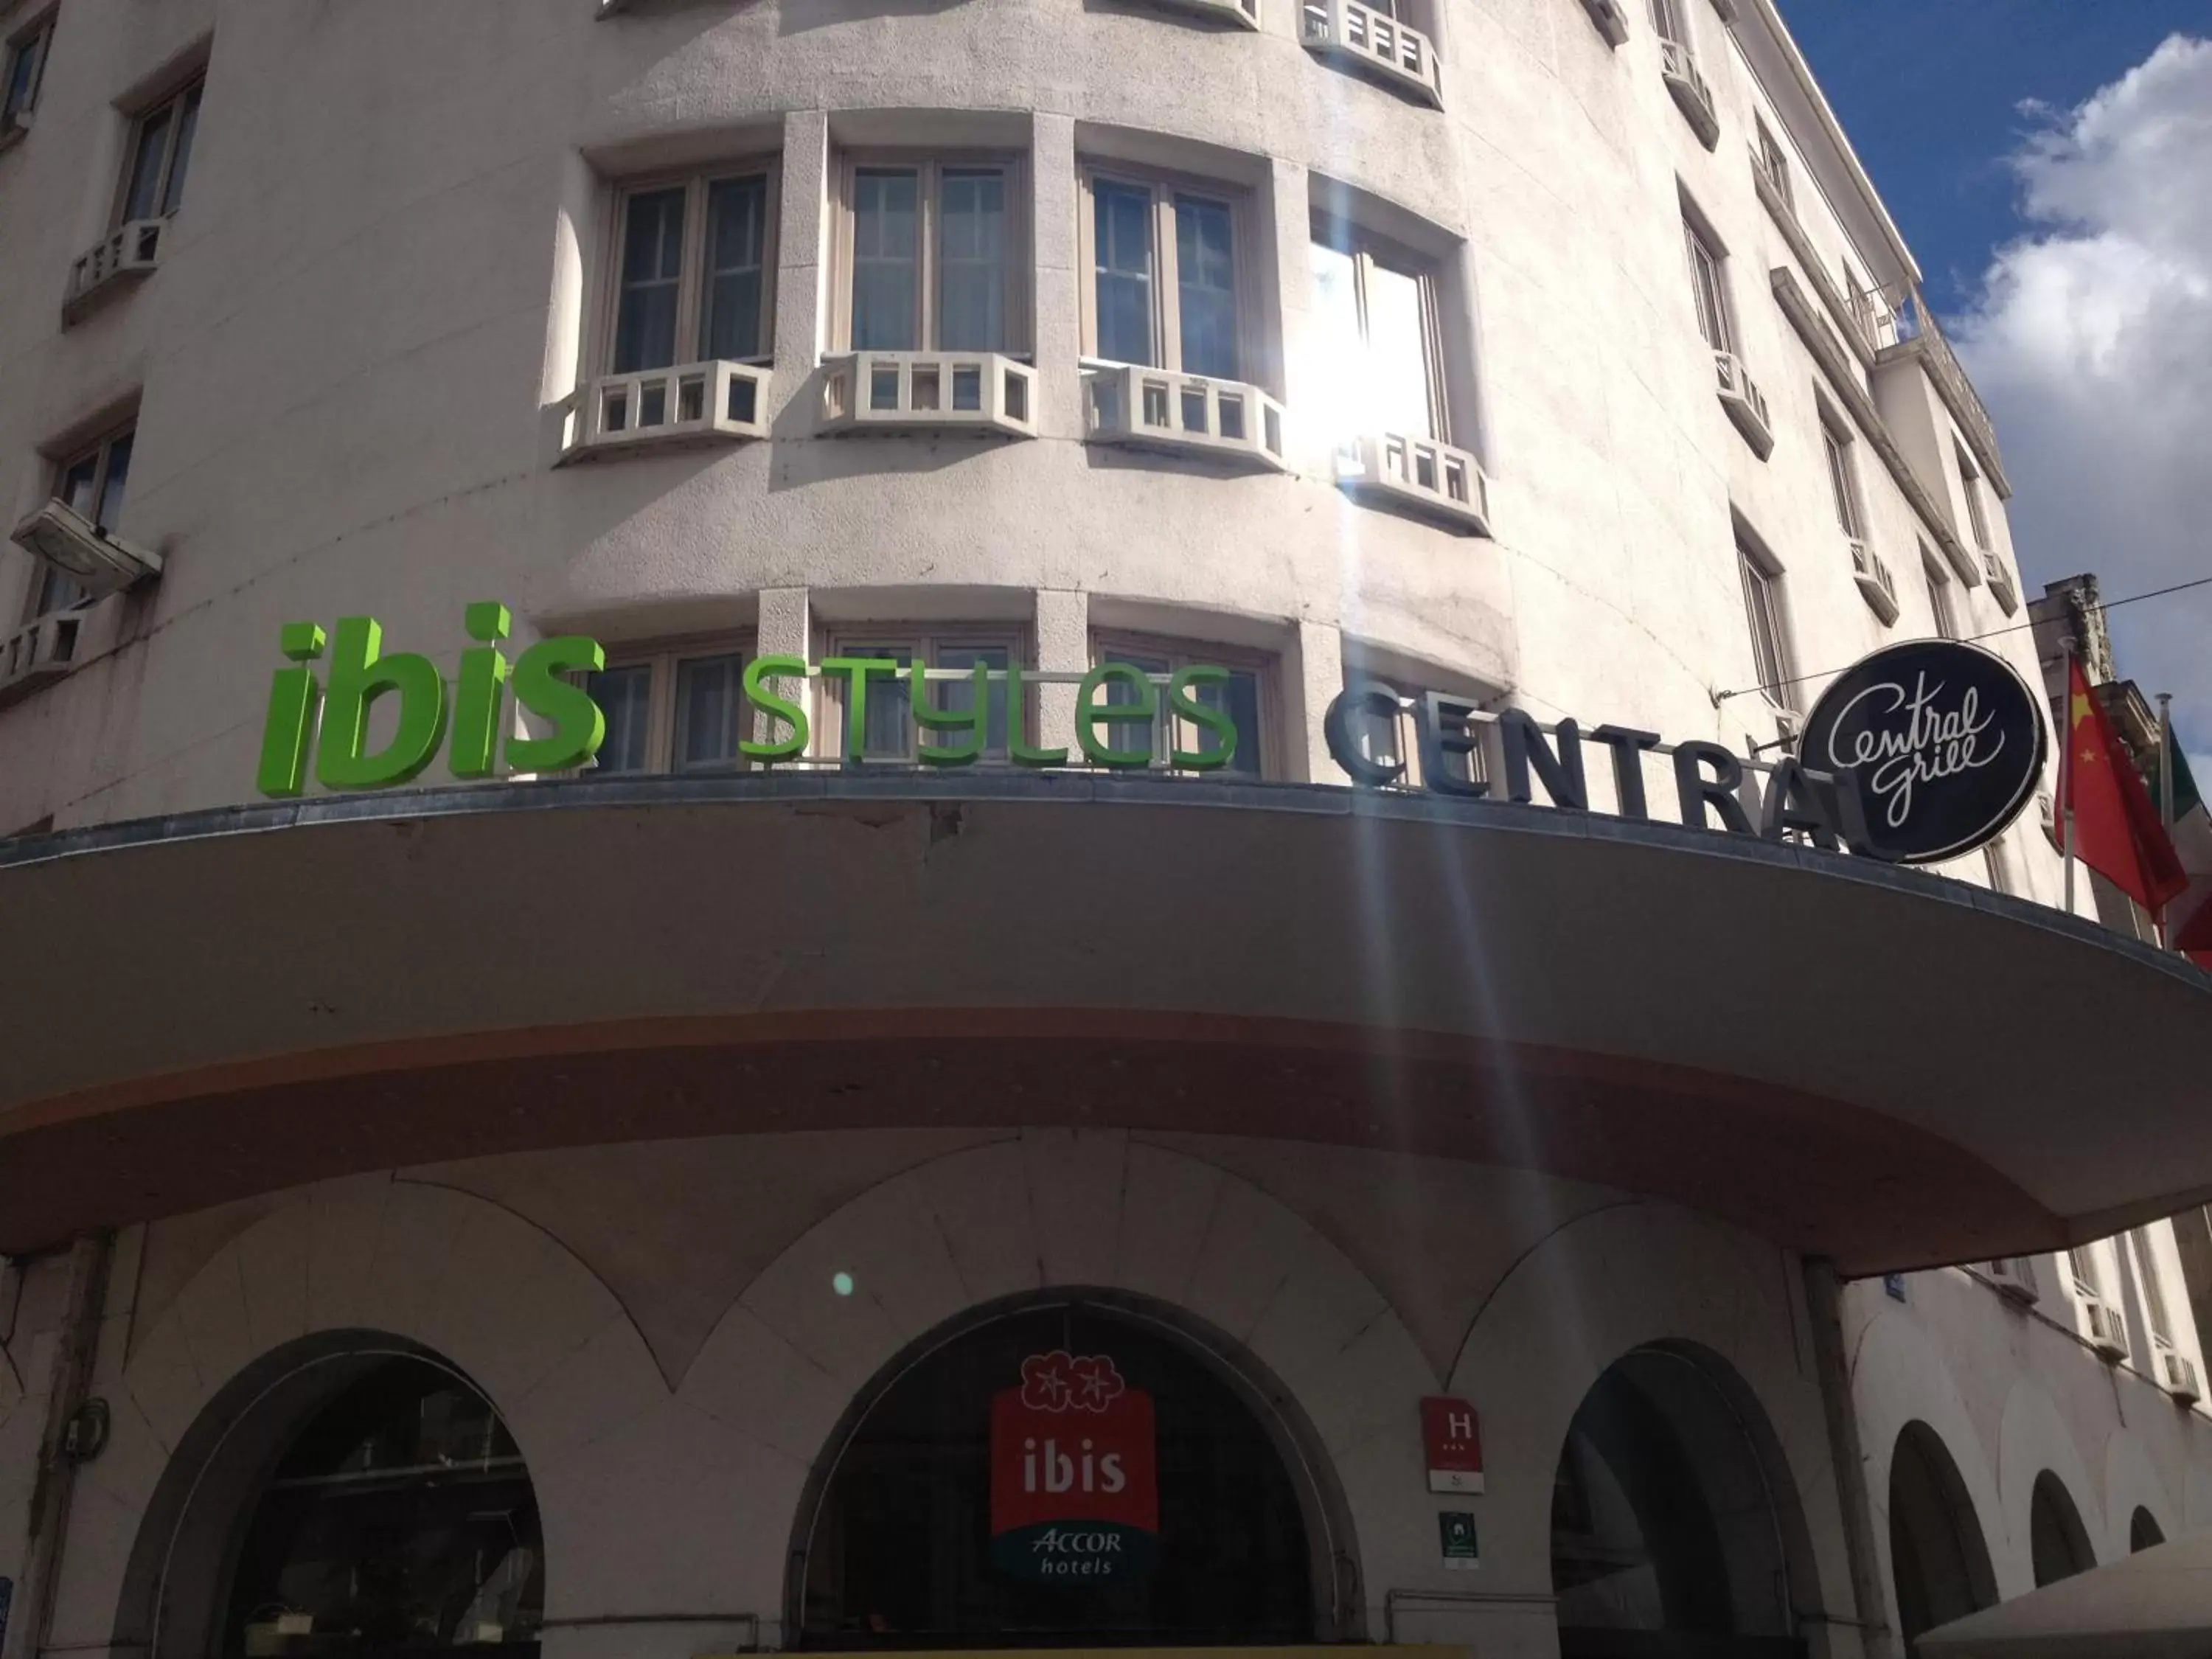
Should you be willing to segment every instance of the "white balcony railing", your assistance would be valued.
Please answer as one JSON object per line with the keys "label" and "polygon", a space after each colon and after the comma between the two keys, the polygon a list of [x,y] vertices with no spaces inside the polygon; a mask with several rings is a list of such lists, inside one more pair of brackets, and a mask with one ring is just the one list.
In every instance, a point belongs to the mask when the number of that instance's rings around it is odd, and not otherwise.
{"label": "white balcony railing", "polygon": [[1438,108],[1442,104],[1441,79],[1432,43],[1427,34],[1357,0],[1304,0],[1302,38],[1308,49],[1340,58]]}
{"label": "white balcony railing", "polygon": [[1620,0],[1582,0],[1584,9],[1591,21],[1608,45],[1616,48],[1626,42],[1629,33],[1629,24],[1626,10]]}
{"label": "white balcony railing", "polygon": [[1087,421],[1091,437],[1096,441],[1206,455],[1279,470],[1285,467],[1282,404],[1258,388],[1243,383],[1133,366],[1115,365],[1088,371],[1085,377]]}
{"label": "white balcony railing", "polygon": [[1488,480],[1474,455],[1437,441],[1384,431],[1356,436],[1340,446],[1335,461],[1339,485],[1351,494],[1425,518],[1462,532],[1487,536],[1492,534]]}
{"label": "white balcony railing", "polygon": [[1718,396],[1724,410],[1760,459],[1767,459],[1774,444],[1773,432],[1766,399],[1734,352],[1717,349],[1714,353]]}
{"label": "white balcony railing", "polygon": [[97,303],[149,275],[159,264],[168,222],[161,218],[126,221],[74,262],[63,307],[64,325],[74,321]]}
{"label": "white balcony railing", "polygon": [[2124,1318],[2120,1310],[2100,1300],[2091,1300],[2085,1303],[2084,1311],[2090,1344],[2108,1358],[2124,1358],[2130,1350]]}
{"label": "white balcony railing", "polygon": [[573,460],[659,446],[675,447],[765,437],[770,373],[766,368],[717,361],[605,376],[588,384],[579,395],[573,436],[562,459]]}
{"label": "white balcony railing", "polygon": [[81,608],[46,614],[0,641],[0,707],[16,701],[47,682],[70,673],[83,659],[89,611]]}
{"label": "white balcony railing", "polygon": [[2160,1383],[2178,1400],[2185,1403],[2193,1403],[2203,1396],[2196,1364],[2186,1357],[2166,1348],[2160,1352]]}
{"label": "white balcony railing", "polygon": [[1851,538],[1849,543],[1855,580],[1863,598],[1886,627],[1895,623],[1900,611],[1893,576],[1885,560],[1862,539]]}
{"label": "white balcony railing", "polygon": [[2010,571],[2002,558],[1994,550],[1978,550],[1978,557],[1990,592],[2007,615],[2015,614],[2019,607],[2018,592]]}
{"label": "white balcony railing", "polygon": [[1244,29],[1255,31],[1260,28],[1259,0],[1153,0],[1156,3],[1164,8],[1227,23]]}
{"label": "white balcony railing", "polygon": [[1712,96],[1687,45],[1662,37],[1660,43],[1662,77],[1672,98],[1706,149],[1714,149],[1718,143],[1719,125]]}
{"label": "white balcony railing", "polygon": [[1018,437],[1036,437],[1036,374],[1034,368],[998,353],[862,351],[832,358],[824,366],[819,429],[826,433],[860,431],[902,432],[994,432]]}
{"label": "white balcony railing", "polygon": [[2016,1257],[1991,1261],[1987,1267],[1989,1277],[2002,1294],[2023,1303],[2033,1303],[2039,1299],[2039,1291],[2032,1258]]}

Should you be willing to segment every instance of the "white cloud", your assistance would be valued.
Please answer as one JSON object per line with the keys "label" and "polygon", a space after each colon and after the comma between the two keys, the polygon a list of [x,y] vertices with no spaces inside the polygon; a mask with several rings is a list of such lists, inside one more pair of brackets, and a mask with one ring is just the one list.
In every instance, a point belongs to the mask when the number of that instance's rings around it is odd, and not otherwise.
{"label": "white cloud", "polygon": [[[2014,492],[2009,519],[2030,592],[2057,576],[2094,570],[2109,599],[2212,574],[2212,42],[2175,35],[2126,75],[2071,111],[2022,106],[2038,125],[2014,158],[2027,234],[1996,253],[1969,313],[1954,325],[1954,341],[1995,420]],[[2120,670],[2146,690],[2174,692],[2176,720],[2194,756],[2212,757],[2212,588],[2114,611],[2111,617]]]}

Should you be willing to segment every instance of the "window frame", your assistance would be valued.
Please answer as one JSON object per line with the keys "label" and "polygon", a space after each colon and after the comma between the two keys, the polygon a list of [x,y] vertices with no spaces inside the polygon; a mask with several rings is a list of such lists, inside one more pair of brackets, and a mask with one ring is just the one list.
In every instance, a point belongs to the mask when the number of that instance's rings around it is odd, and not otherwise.
{"label": "window frame", "polygon": [[[1796,713],[1795,654],[1790,631],[1785,568],[1740,530],[1735,539],[1746,623],[1761,696],[1773,708]],[[1771,665],[1759,660],[1771,651]],[[1765,625],[1763,635],[1759,619],[1763,613]]]}
{"label": "window frame", "polygon": [[1183,366],[1176,198],[1185,194],[1226,207],[1230,221],[1237,365],[1234,374],[1203,376],[1217,381],[1256,384],[1255,366],[1266,361],[1265,340],[1260,322],[1262,296],[1255,277],[1255,258],[1261,244],[1250,189],[1201,175],[1078,156],[1078,195],[1079,352],[1084,365],[1120,366],[1124,360],[1104,356],[1098,342],[1097,188],[1100,183],[1146,191],[1150,198],[1147,217],[1152,260],[1152,350],[1156,362],[1134,366],[1174,374],[1199,374]]}
{"label": "window frame", "polygon": [[1423,364],[1426,383],[1431,433],[1400,434],[1454,445],[1439,280],[1442,261],[1386,235],[1370,230],[1352,216],[1316,209],[1309,214],[1306,283],[1309,297],[1312,292],[1311,246],[1317,244],[1346,254],[1352,258],[1363,349],[1373,351],[1370,291],[1376,266],[1413,278],[1416,284],[1421,319]]}
{"label": "window frame", "polygon": [[[1030,673],[1031,630],[1025,623],[1004,622],[906,623],[837,623],[823,631],[819,659],[879,654],[882,648],[904,649],[930,669],[938,668],[937,655],[946,649],[1005,650],[1009,664]],[[819,675],[811,699],[814,721],[809,751],[811,758],[835,762],[843,757],[846,714],[845,683],[842,676]],[[902,755],[863,756],[863,763],[882,766],[921,765],[916,749],[922,739],[909,708]],[[1034,736],[1039,708],[1034,682],[1024,684],[1021,729]],[[988,744],[972,765],[1011,765],[1010,755],[989,750]],[[1016,710],[1008,708],[1009,743],[1015,738]],[[931,741],[941,746],[947,738],[932,733]]]}
{"label": "window frame", "polygon": [[678,716],[676,700],[683,663],[732,656],[738,659],[739,672],[758,654],[753,631],[700,633],[617,646],[608,651],[605,671],[610,672],[643,666],[650,669],[646,738],[647,763],[639,769],[603,773],[596,760],[579,770],[578,776],[638,777],[662,775],[720,775],[750,769],[753,761],[741,751],[726,766],[682,767],[676,756],[675,743]]}
{"label": "window frame", "polygon": [[1649,13],[1654,33],[1659,40],[1677,45],[1695,57],[1694,44],[1691,38],[1689,13],[1680,0],[1649,0]]}
{"label": "window frame", "polygon": [[1849,540],[1866,542],[1865,518],[1855,457],[1856,440],[1841,429],[1824,409],[1819,417],[1825,464],[1828,472],[1839,528]]}
{"label": "window frame", "polygon": [[[10,117],[28,117],[37,107],[48,62],[58,9],[58,5],[48,7],[8,36],[0,52],[0,132]],[[37,54],[22,102],[9,107],[4,102],[23,56],[34,50]]]}
{"label": "window frame", "polygon": [[1923,543],[1920,547],[1922,569],[1936,633],[1938,638],[1954,641],[1961,637],[1959,615],[1952,594],[1954,579],[1948,568],[1930,552]]}
{"label": "window frame", "polygon": [[[91,460],[95,467],[90,487],[94,511],[85,515],[98,529],[112,534],[114,527],[104,508],[116,444],[128,438],[135,447],[137,418],[136,414],[101,430],[98,434],[76,443],[48,462],[47,499],[67,502],[64,489],[67,478],[82,463]],[[35,558],[21,619],[26,623],[88,605],[94,597],[81,591],[64,604],[50,605],[46,603],[49,585],[56,582],[76,588],[74,579],[43,558]]]}
{"label": "window frame", "polygon": [[2165,1271],[2156,1260],[2156,1243],[2149,1224],[2130,1230],[2136,1260],[2138,1285],[2143,1304],[2145,1323],[2154,1352],[2176,1352],[2175,1325],[2172,1307],[2166,1297]]}
{"label": "window frame", "polygon": [[1973,538],[1977,552],[1988,553],[1993,550],[1987,514],[1981,495],[1982,477],[1971,456],[1964,441],[1954,433],[1952,436],[1954,458],[1959,471],[1970,532]]}
{"label": "window frame", "polygon": [[[1735,337],[1727,270],[1728,255],[1719,240],[1686,206],[1682,215],[1686,253],[1691,279],[1691,295],[1700,336],[1711,350],[1736,354]],[[1709,265],[1711,275],[1711,306],[1713,326],[1710,333],[1705,326],[1707,297],[1700,272]]]}
{"label": "window frame", "polygon": [[1267,781],[1280,776],[1285,744],[1281,732],[1282,702],[1277,679],[1281,672],[1281,653],[1133,630],[1092,628],[1089,635],[1091,666],[1139,657],[1167,661],[1166,673],[1199,664],[1250,672],[1255,679],[1255,726],[1260,751],[1257,766],[1247,775],[1219,767],[1205,772],[1170,767],[1167,763],[1172,748],[1195,749],[1200,730],[1193,723],[1179,720],[1170,733],[1164,687],[1153,725],[1154,770],[1179,776],[1228,778],[1241,775]]}
{"label": "window frame", "polygon": [[950,349],[939,343],[941,335],[941,188],[945,173],[1000,169],[1005,176],[1006,247],[1002,300],[1006,324],[1005,343],[988,349],[1023,362],[1034,361],[1034,237],[1031,222],[1029,156],[1023,151],[998,149],[856,149],[840,150],[836,161],[830,329],[832,355],[896,349],[856,347],[853,343],[853,289],[856,274],[857,179],[863,171],[910,169],[917,173],[917,343],[911,353],[934,353]]}
{"label": "window frame", "polygon": [[[1401,698],[1400,706],[1391,722],[1391,742],[1396,746],[1392,759],[1403,763],[1404,773],[1386,788],[1408,793],[1422,793],[1429,788],[1420,738],[1421,707],[1431,693],[1462,700],[1480,708],[1494,694],[1449,688],[1426,678],[1366,665],[1347,654],[1343,681],[1346,689],[1355,681],[1367,681],[1384,686]],[[1458,757],[1466,763],[1466,775],[1459,781],[1479,788],[1487,784],[1490,775],[1490,746],[1486,722],[1470,722],[1477,746]]]}
{"label": "window frame", "polygon": [[635,198],[681,186],[685,190],[683,250],[679,266],[674,356],[668,368],[703,362],[708,245],[708,205],[715,184],[759,178],[765,181],[759,353],[731,361],[759,367],[774,362],[781,186],[781,157],[774,153],[737,157],[709,166],[673,169],[624,177],[614,184],[609,216],[607,278],[592,362],[602,376],[622,373],[658,373],[657,369],[617,371],[613,366],[619,333],[629,212]]}
{"label": "window frame", "polygon": [[148,124],[167,114],[170,118],[155,185],[151,193],[152,219],[167,222],[182,210],[181,196],[172,207],[167,204],[173,190],[182,189],[175,175],[181,119],[187,103],[198,99],[192,110],[194,148],[197,144],[197,124],[204,96],[206,70],[202,65],[167,92],[137,109],[131,116],[110,218],[111,229],[127,222],[142,136]]}
{"label": "window frame", "polygon": [[1763,115],[1754,112],[1754,138],[1760,160],[1769,179],[1784,205],[1794,216],[1796,213],[1793,171],[1789,154]]}

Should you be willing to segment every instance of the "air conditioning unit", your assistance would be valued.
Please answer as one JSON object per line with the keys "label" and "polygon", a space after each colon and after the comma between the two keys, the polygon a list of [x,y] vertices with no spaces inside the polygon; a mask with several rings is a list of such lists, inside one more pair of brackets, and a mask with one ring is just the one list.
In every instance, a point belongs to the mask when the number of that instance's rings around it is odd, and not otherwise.
{"label": "air conditioning unit", "polygon": [[1662,79],[1671,96],[1705,148],[1710,151],[1717,148],[1720,129],[1713,99],[1688,47],[1680,42],[1662,38],[1660,42]]}
{"label": "air conditioning unit", "polygon": [[997,353],[862,351],[831,358],[824,365],[818,429],[825,434],[851,432],[911,433],[993,432],[1013,437],[1036,437],[1036,368]]}
{"label": "air conditioning unit", "polygon": [[2193,1403],[2203,1397],[2197,1367],[2189,1358],[2171,1350],[2163,1350],[2160,1355],[2160,1381],[2170,1394],[2184,1403]]}
{"label": "air conditioning unit", "polygon": [[73,263],[63,309],[64,326],[69,325],[100,302],[143,278],[157,268],[166,239],[167,220],[154,218],[125,222]]}
{"label": "air conditioning unit", "polygon": [[123,591],[161,574],[161,556],[113,536],[61,501],[52,499],[15,526],[11,538],[18,545],[68,574],[89,593],[96,597]]}
{"label": "air conditioning unit", "polygon": [[1986,1264],[1986,1274],[2002,1294],[2024,1304],[2032,1304],[2039,1299],[2039,1292],[2031,1257],[1995,1259]]}
{"label": "air conditioning unit", "polygon": [[2124,1320],[2119,1309],[2101,1301],[2091,1300],[2084,1305],[2090,1343],[2101,1353],[2113,1359],[2125,1358],[2130,1350]]}
{"label": "air conditioning unit", "polygon": [[1771,453],[1775,441],[1767,402],[1738,356],[1729,350],[1715,350],[1714,355],[1718,396],[1725,411],[1761,461]]}
{"label": "air conditioning unit", "polygon": [[1625,43],[1629,35],[1629,24],[1626,13],[1620,0],[1582,0],[1593,24],[1610,46],[1617,47]]}
{"label": "air conditioning unit", "polygon": [[1282,405],[1259,388],[1243,383],[1133,366],[1117,366],[1091,371],[1085,377],[1087,428],[1093,441],[1206,456],[1275,470],[1285,467]]}
{"label": "air conditioning unit", "polygon": [[571,460],[651,447],[680,447],[766,437],[769,369],[728,362],[710,362],[603,377],[588,384],[577,403],[575,431],[563,460]]}
{"label": "air conditioning unit", "polygon": [[2007,615],[2015,614],[2019,606],[2018,594],[2009,571],[2000,556],[1991,550],[1980,550],[1979,560],[1990,592]]}
{"label": "air conditioning unit", "polygon": [[71,672],[85,659],[89,612],[82,607],[46,615],[5,638],[0,638],[0,708],[18,700],[46,683]]}
{"label": "air conditioning unit", "polygon": [[1310,50],[1345,61],[1397,89],[1411,93],[1432,106],[1442,107],[1441,81],[1433,46],[1427,35],[1357,0],[1305,0],[1302,9],[1302,43]]}
{"label": "air conditioning unit", "polygon": [[1474,454],[1438,441],[1403,434],[1384,432],[1362,434],[1340,445],[1335,459],[1339,486],[1350,494],[1423,517],[1463,533],[1492,535],[1489,481]]}
{"label": "air conditioning unit", "polygon": [[1895,623],[1900,610],[1893,574],[1886,562],[1863,539],[1850,538],[1849,544],[1855,580],[1863,597],[1886,627]]}

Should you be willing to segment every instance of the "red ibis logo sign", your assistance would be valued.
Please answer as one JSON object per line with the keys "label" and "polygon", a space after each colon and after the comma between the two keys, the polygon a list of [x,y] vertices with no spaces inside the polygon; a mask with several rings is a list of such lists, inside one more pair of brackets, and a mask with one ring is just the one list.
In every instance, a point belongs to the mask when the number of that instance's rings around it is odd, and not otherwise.
{"label": "red ibis logo sign", "polygon": [[991,1541],[993,1564],[1010,1576],[1046,1582],[1132,1578],[1150,1571],[1154,1558],[1158,1524],[1155,1425],[1152,1397],[1129,1386],[1109,1355],[1079,1357],[1057,1350],[1023,1360],[1020,1385],[996,1393],[992,1404]]}

